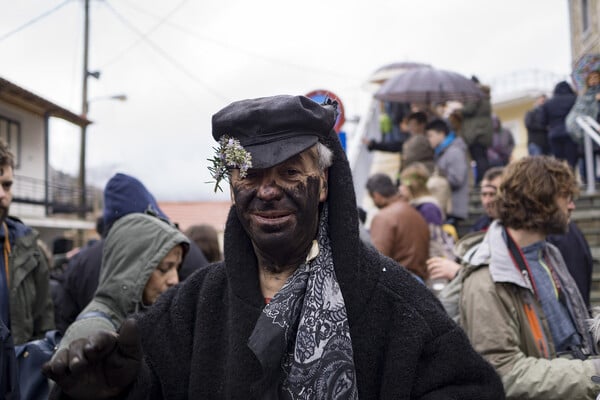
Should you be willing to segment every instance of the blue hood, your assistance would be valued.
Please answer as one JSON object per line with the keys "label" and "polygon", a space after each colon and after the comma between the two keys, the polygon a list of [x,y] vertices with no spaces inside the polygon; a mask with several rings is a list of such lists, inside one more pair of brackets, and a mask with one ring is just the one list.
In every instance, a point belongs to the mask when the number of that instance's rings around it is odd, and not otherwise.
{"label": "blue hood", "polygon": [[104,236],[108,232],[115,221],[124,216],[133,213],[142,213],[150,209],[163,219],[169,219],[159,207],[154,197],[142,183],[134,177],[120,173],[116,173],[108,182],[104,191],[104,210],[103,215],[105,227],[104,230]]}

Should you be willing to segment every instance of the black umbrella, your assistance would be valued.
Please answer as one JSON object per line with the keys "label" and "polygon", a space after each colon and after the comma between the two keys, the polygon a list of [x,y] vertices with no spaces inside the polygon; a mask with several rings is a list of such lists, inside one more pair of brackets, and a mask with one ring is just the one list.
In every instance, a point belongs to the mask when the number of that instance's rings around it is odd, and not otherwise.
{"label": "black umbrella", "polygon": [[417,68],[405,72],[386,81],[373,96],[379,100],[395,102],[426,103],[441,103],[452,100],[464,102],[470,100],[475,100],[483,97],[483,93],[477,84],[471,80],[455,72],[431,68]]}

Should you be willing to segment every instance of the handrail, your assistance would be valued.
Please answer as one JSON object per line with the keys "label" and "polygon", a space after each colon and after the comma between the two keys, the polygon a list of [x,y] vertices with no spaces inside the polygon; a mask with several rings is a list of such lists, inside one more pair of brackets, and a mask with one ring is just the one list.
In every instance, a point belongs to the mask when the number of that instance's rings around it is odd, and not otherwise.
{"label": "handrail", "polygon": [[373,158],[373,154],[367,150],[367,146],[361,141],[365,137],[367,138],[375,136],[375,130],[379,135],[379,126],[378,101],[372,100],[368,106],[368,108],[361,118],[352,136],[348,141],[348,150],[347,155],[350,165],[352,171],[354,188],[357,201],[360,205],[365,192],[365,185],[367,181],[371,163]]}
{"label": "handrail", "polygon": [[592,139],[600,146],[600,124],[593,118],[587,115],[580,115],[575,120],[577,124],[581,127],[585,134],[584,137],[584,144],[585,164],[587,173],[586,174],[586,193],[591,194],[595,193],[595,184],[594,163],[596,162],[593,153]]}

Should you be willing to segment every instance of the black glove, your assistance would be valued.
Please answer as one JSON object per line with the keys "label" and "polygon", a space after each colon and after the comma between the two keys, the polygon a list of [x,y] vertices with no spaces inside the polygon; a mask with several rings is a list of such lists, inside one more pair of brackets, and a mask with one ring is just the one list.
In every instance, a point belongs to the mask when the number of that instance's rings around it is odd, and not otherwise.
{"label": "black glove", "polygon": [[128,319],[123,322],[118,333],[103,331],[99,331],[86,339],[79,339],[74,341],[66,348],[59,351],[53,359],[42,367],[42,371],[45,376],[55,381],[64,394],[74,399],[87,399],[94,400],[115,398],[125,393],[137,376],[141,366],[142,352],[140,339],[135,320]]}

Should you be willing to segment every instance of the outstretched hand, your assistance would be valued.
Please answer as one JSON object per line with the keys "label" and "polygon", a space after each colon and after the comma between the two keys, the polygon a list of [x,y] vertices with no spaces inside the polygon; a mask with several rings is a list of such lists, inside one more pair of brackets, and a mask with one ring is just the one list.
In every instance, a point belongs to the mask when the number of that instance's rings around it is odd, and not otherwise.
{"label": "outstretched hand", "polygon": [[432,257],[427,260],[427,267],[429,278],[434,279],[442,278],[444,279],[453,280],[456,275],[460,269],[461,265],[450,259],[442,257]]}
{"label": "outstretched hand", "polygon": [[85,339],[79,339],[74,341],[66,348],[60,350],[52,359],[42,367],[42,371],[45,376],[55,381],[64,393],[75,399],[106,399],[114,397],[125,392],[135,379],[140,368],[142,357],[141,343],[135,320],[127,319],[122,324],[118,334],[113,332],[100,331]]}

